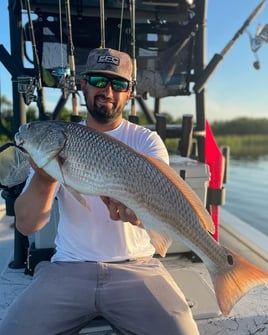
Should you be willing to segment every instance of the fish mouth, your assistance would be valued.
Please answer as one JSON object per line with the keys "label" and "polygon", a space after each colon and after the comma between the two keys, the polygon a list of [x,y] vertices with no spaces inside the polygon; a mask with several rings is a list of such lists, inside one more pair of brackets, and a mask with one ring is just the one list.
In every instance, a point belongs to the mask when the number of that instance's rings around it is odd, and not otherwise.
{"label": "fish mouth", "polygon": [[25,142],[23,138],[22,131],[23,133],[23,129],[29,129],[30,127],[30,123],[26,123],[26,124],[20,126],[18,130],[15,134],[14,138],[16,145],[16,146],[21,148],[24,144]]}
{"label": "fish mouth", "polygon": [[24,142],[24,141],[20,135],[20,134],[21,133],[17,132],[14,137],[17,148],[18,146],[21,150],[22,149]]}
{"label": "fish mouth", "polygon": [[16,133],[14,137],[15,141],[15,147],[17,148],[24,153],[28,154],[26,153],[28,152],[24,149],[23,144],[24,146],[24,141],[21,137],[19,132],[17,133]]}

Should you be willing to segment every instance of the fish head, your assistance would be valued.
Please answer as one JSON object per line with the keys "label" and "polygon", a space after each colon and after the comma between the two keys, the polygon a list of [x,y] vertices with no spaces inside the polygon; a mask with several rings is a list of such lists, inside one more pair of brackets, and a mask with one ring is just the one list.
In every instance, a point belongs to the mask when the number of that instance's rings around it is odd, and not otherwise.
{"label": "fish head", "polygon": [[15,135],[15,141],[17,146],[22,149],[29,154],[37,166],[41,168],[43,167],[58,155],[59,153],[64,147],[66,141],[66,137],[64,131],[64,123],[52,121],[34,121],[25,124],[20,127],[18,131]]}

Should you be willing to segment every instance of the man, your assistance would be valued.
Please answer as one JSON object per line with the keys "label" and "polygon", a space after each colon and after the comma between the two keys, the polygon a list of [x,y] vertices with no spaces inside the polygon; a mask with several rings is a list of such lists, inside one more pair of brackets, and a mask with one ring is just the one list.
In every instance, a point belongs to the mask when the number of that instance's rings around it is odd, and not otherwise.
{"label": "man", "polygon": [[[109,321],[118,334],[155,335],[197,335],[198,331],[190,310],[182,293],[158,259],[152,257],[155,251],[145,230],[139,227],[140,223],[133,212],[122,204],[106,197],[86,196],[90,206],[91,212],[75,200],[64,187],[43,171],[33,165],[35,172],[26,185],[26,189],[17,200],[15,206],[17,228],[25,235],[32,234],[42,228],[48,221],[53,200],[57,196],[60,216],[56,241],[56,252],[50,262],[41,262],[36,267],[33,282],[11,307],[5,319],[0,326],[0,333],[11,335],[35,335],[75,334],[96,316],[101,315]],[[127,54],[111,49],[94,49],[89,54],[81,85],[88,111],[86,125],[113,136],[140,152],[163,159],[168,164],[168,155],[164,145],[157,134],[123,119],[122,112],[131,95],[132,83],[132,62]]]}

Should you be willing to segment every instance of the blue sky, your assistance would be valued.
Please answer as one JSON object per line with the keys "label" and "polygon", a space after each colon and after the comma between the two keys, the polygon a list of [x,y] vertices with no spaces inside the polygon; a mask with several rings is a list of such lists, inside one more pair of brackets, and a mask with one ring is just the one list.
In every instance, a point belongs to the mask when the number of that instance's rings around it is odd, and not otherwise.
{"label": "blue sky", "polygon": [[[236,42],[228,53],[219,67],[210,79],[206,87],[206,94],[207,116],[210,121],[218,120],[231,119],[242,116],[255,117],[263,117],[268,118],[268,44],[264,45],[258,52],[261,66],[259,70],[254,69],[253,64],[255,57],[250,48],[248,33],[244,33]],[[215,53],[220,53],[244,22],[251,12],[260,2],[260,0],[208,0],[207,21],[207,45],[206,60],[208,63]],[[162,111],[170,113],[173,117],[179,117],[186,113],[190,113],[194,114],[194,95],[187,97],[182,97],[164,98],[161,104]],[[8,0],[0,1],[1,23],[0,42],[9,52],[9,33],[8,10],[7,8]],[[9,74],[0,62],[1,90],[1,94],[6,96],[11,99],[11,79]],[[268,5],[267,3],[262,11],[247,29],[254,35],[258,24],[263,24],[268,23]],[[47,108],[51,110],[56,101],[55,97],[59,94],[54,91],[46,91],[47,104]]]}

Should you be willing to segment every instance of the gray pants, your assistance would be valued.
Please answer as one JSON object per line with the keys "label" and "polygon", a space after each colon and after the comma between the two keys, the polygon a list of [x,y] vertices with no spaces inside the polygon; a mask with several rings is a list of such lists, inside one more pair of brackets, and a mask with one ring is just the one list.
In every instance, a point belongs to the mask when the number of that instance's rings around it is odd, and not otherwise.
{"label": "gray pants", "polygon": [[36,269],[33,281],[29,286],[10,307],[5,318],[0,324],[0,334],[13,335],[40,335],[77,334],[89,321],[97,316],[102,316],[109,321],[118,334],[153,335],[198,335],[199,333],[183,294],[158,259],[149,258],[132,261],[115,263],[93,262],[58,262],[54,263],[46,262],[39,263]]}

